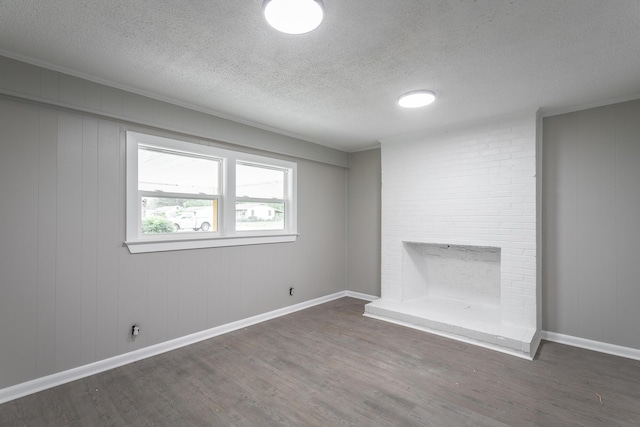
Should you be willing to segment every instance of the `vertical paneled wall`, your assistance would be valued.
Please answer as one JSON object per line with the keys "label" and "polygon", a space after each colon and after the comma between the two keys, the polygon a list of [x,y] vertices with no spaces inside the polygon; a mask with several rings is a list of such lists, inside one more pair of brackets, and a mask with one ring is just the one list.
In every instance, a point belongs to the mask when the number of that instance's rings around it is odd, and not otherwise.
{"label": "vertical paneled wall", "polygon": [[543,330],[633,348],[640,349],[640,256],[638,250],[640,239],[640,100],[628,102],[545,118],[543,142],[542,244],[543,262]]}
{"label": "vertical paneled wall", "polygon": [[[39,256],[38,245],[39,204],[37,196],[41,182],[38,176],[38,165],[41,137],[39,130],[40,115],[38,110],[25,105],[9,105],[0,102],[0,114],[2,138],[0,157],[0,326],[0,385],[9,385],[23,379],[16,371],[31,371],[34,377],[38,358],[34,350],[38,342],[36,309],[41,287],[51,296],[51,279],[45,275],[56,268],[56,257],[43,257],[47,268],[40,269],[38,263]],[[42,333],[50,333],[54,318],[49,318],[50,323]],[[55,213],[51,212],[54,221],[47,221],[48,226],[55,228]],[[55,186],[45,186],[55,191]]]}
{"label": "vertical paneled wall", "polygon": [[[295,243],[209,249],[131,255],[123,245],[125,217],[123,123],[18,101],[0,99],[0,388],[6,387],[244,318],[344,290],[345,267],[345,168],[298,159],[298,227],[300,235]],[[129,337],[129,328],[134,323],[140,323],[142,333],[134,342]],[[289,296],[289,286],[296,286],[295,296]]]}

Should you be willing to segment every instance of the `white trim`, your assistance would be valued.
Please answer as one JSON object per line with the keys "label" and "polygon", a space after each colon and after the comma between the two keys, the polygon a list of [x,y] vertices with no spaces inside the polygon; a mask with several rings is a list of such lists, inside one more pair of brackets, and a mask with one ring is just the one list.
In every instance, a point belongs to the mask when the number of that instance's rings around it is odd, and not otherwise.
{"label": "white trim", "polygon": [[219,238],[205,239],[205,238],[186,240],[142,240],[126,241],[125,244],[131,254],[196,249],[235,246],[252,245],[295,242],[299,234],[279,234],[280,235],[248,236],[230,236]]}
{"label": "white trim", "polygon": [[347,296],[347,291],[341,291],[332,294],[240,320],[199,332],[123,354],[82,366],[11,386],[0,390],[0,404],[31,394],[96,374],[189,345],[224,334],[318,305]]}
{"label": "white trim", "polygon": [[380,298],[379,296],[376,296],[347,290],[345,296],[362,300],[370,301],[371,302],[376,300]]}
{"label": "white trim", "polygon": [[606,100],[578,106],[561,108],[541,109],[541,117],[543,118],[550,117],[558,115],[571,113],[616,104],[640,99],[640,93],[636,93],[631,95]]}
{"label": "white trim", "polygon": [[617,356],[623,357],[636,360],[640,360],[640,349],[637,349],[606,343],[558,333],[546,331],[541,331],[541,339],[567,345]]}

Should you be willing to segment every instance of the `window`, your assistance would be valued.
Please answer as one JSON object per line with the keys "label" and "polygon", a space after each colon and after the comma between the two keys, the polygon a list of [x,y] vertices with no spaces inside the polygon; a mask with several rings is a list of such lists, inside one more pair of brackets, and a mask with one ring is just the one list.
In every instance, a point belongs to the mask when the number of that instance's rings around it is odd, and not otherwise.
{"label": "window", "polygon": [[237,162],[236,167],[236,230],[283,230],[285,226],[286,198],[287,169],[273,167],[264,165]]}
{"label": "window", "polygon": [[296,207],[295,202],[296,164],[283,160],[247,154],[204,145],[132,132],[126,132],[127,156],[127,216],[126,243],[132,253],[251,244],[289,242],[296,239]]}
{"label": "window", "polygon": [[138,193],[140,198],[141,218],[141,234],[163,234],[193,230],[210,231],[216,232],[218,225],[218,207],[222,167],[222,158],[201,155],[173,150],[145,144],[138,144]]}

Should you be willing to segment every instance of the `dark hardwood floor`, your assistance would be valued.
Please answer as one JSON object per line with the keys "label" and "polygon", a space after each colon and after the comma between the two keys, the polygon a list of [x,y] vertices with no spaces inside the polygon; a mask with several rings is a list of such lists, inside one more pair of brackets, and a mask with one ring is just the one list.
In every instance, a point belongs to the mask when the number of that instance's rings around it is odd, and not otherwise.
{"label": "dark hardwood floor", "polygon": [[365,301],[344,298],[302,311],[0,405],[0,426],[268,426],[272,425],[313,426],[357,425],[362,426],[554,426],[583,425],[640,426],[640,362],[543,341],[533,362],[362,316]]}

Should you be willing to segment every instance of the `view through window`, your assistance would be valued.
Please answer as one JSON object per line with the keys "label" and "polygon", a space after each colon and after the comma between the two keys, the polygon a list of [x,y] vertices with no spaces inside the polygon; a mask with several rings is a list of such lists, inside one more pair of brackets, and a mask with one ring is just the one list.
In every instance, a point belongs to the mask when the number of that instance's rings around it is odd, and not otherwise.
{"label": "view through window", "polygon": [[285,218],[285,210],[286,170],[256,164],[238,163],[236,167],[236,230],[284,230]]}
{"label": "view through window", "polygon": [[182,152],[176,152],[149,146],[142,145],[138,146],[138,188],[141,204],[141,234],[163,234],[176,232],[195,231],[214,232],[218,231],[218,202],[220,191],[220,176],[222,159],[195,155]]}
{"label": "view through window", "polygon": [[[295,180],[296,164],[292,162],[223,149],[210,146],[131,132],[127,132],[127,241],[133,245],[142,239],[173,241],[196,239],[215,239],[286,234],[291,235],[296,234],[295,209]],[[255,244],[253,240],[245,244]]]}

